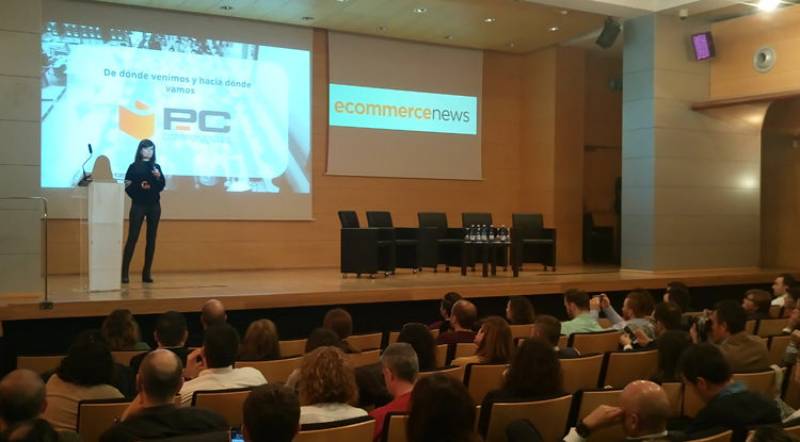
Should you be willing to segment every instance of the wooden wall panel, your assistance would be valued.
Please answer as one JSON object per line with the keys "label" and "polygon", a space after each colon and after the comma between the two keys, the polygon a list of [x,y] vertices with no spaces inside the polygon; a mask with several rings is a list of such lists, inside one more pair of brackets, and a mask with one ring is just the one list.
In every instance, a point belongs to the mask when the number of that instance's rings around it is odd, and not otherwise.
{"label": "wooden wall panel", "polygon": [[586,146],[621,147],[622,109],[622,93],[618,90],[613,90],[609,85],[611,81],[622,79],[622,58],[605,57],[588,51],[586,58],[585,95],[584,137]]}

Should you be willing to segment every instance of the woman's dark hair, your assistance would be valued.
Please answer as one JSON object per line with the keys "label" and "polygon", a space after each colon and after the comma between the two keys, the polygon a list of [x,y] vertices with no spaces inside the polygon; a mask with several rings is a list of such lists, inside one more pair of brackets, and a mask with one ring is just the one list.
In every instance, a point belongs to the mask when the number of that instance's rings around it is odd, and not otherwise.
{"label": "woman's dark hair", "polygon": [[276,326],[273,322],[267,319],[260,319],[251,323],[247,329],[245,336],[240,345],[239,350],[239,360],[244,361],[260,361],[280,359],[280,353],[279,338]]}
{"label": "woman's dark hair", "polygon": [[139,327],[130,310],[124,309],[118,309],[111,312],[104,320],[101,327],[101,332],[103,337],[112,351],[119,351],[132,350],[141,339]]}
{"label": "woman's dark hair", "polygon": [[436,369],[435,352],[436,345],[432,334],[426,326],[420,323],[408,323],[403,326],[396,342],[407,343],[416,351],[419,364],[419,371],[424,371]]}
{"label": "woman's dark hair", "polygon": [[142,139],[139,143],[136,152],[135,158],[134,162],[138,163],[143,161],[143,157],[141,153],[142,149],[153,147],[153,155],[149,161],[154,164],[156,163],[156,157],[155,144],[151,140],[147,139]]}
{"label": "woman's dark hair", "polygon": [[690,335],[686,332],[681,330],[667,330],[656,340],[658,351],[658,373],[657,377],[659,382],[671,382],[680,380],[677,370],[678,363],[683,353],[692,343]]}
{"label": "woman's dark hair", "polygon": [[318,348],[324,346],[332,346],[341,348],[341,341],[338,335],[332,330],[320,327],[313,330],[306,341],[305,353],[309,353]]}
{"label": "woman's dark hair", "polygon": [[669,295],[669,302],[676,304],[680,307],[682,313],[691,312],[691,300],[689,288],[685,283],[678,281],[672,281],[667,284],[667,292]]}
{"label": "woman's dark hair", "polygon": [[540,338],[531,338],[525,340],[522,345],[518,348],[512,361],[504,382],[504,389],[508,390],[521,397],[530,397],[547,396],[561,393],[563,389],[562,384],[562,373],[557,352],[554,351],[552,344]]}
{"label": "woman's dark hair", "polygon": [[114,368],[114,364],[109,347],[97,330],[90,330],[80,334],[70,348],[67,355],[61,362],[55,373],[65,382],[83,386],[92,386],[112,383]]}
{"label": "woman's dark hair", "polygon": [[509,298],[508,303],[509,312],[508,319],[512,325],[529,324],[533,324],[535,317],[535,313],[534,308],[530,301],[524,296],[516,296]]}
{"label": "woman's dark hair", "polygon": [[447,292],[443,297],[440,303],[440,309],[446,312],[448,317],[449,317],[453,306],[456,302],[462,299],[462,297],[459,293],[455,292]]}
{"label": "woman's dark hair", "polygon": [[445,375],[438,374],[420,379],[411,393],[409,415],[406,428],[408,442],[471,442],[480,440],[474,431],[476,415],[475,405],[463,383]]}

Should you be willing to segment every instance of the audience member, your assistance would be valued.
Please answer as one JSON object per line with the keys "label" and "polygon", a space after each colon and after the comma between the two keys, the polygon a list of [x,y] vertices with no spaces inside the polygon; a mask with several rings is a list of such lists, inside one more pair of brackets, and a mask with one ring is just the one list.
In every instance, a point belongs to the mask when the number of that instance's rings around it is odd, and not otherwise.
{"label": "audience member", "polygon": [[439,330],[440,333],[443,333],[454,330],[453,329],[450,323],[452,308],[456,302],[462,299],[461,295],[455,292],[448,292],[443,297],[440,303],[439,310],[442,319],[433,323],[428,327],[432,330]]}
{"label": "audience member", "polygon": [[300,424],[332,422],[367,415],[365,410],[351,406],[357,401],[357,389],[353,369],[349,364],[344,353],[338,348],[328,346],[319,348],[304,357],[300,373],[300,393],[301,409]]}
{"label": "audience member", "polygon": [[757,425],[777,424],[781,423],[781,413],[773,400],[748,390],[746,386],[731,379],[731,367],[720,349],[715,346],[707,344],[697,344],[689,347],[683,354],[679,363],[679,371],[687,388],[695,392],[705,405],[690,423],[686,430],[688,436],[716,427],[721,427],[734,430],[734,440],[743,440],[747,428]]}
{"label": "audience member", "polygon": [[429,371],[440,367],[436,367],[436,344],[432,334],[423,324],[417,323],[408,323],[403,326],[398,337],[397,342],[410,344],[415,351],[418,359],[419,371]]}
{"label": "audience member", "polygon": [[437,374],[418,380],[411,395],[408,420],[406,428],[407,442],[480,442],[478,435],[473,431],[476,419],[476,407],[466,388],[463,383],[445,375]]}
{"label": "audience member", "polygon": [[483,321],[482,325],[475,337],[474,342],[477,346],[476,355],[457,358],[452,361],[452,365],[460,366],[472,363],[489,363],[494,364],[509,363],[514,350],[513,337],[509,326],[505,319],[498,316],[490,316]]}
{"label": "audience member", "polygon": [[233,368],[238,353],[239,341],[239,335],[233,327],[227,324],[209,326],[206,330],[203,347],[197,349],[188,355],[184,376],[190,380],[184,383],[180,391],[182,407],[191,405],[193,394],[197,391],[217,390],[258,386],[267,383],[261,372],[251,367]]}
{"label": "audience member", "polygon": [[[745,312],[741,305],[733,300],[726,300],[718,303],[715,310],[711,315],[711,340],[719,346],[733,372],[759,371],[768,369],[770,365],[768,351],[765,344],[760,338],[749,333],[745,330],[746,320]],[[698,342],[696,335],[696,325],[693,329],[693,341]]]}
{"label": "audience member", "polygon": [[511,325],[533,324],[535,317],[535,312],[532,303],[524,296],[515,296],[508,299],[506,310],[506,318]]}
{"label": "audience member", "polygon": [[637,440],[655,442],[665,442],[677,439],[675,435],[671,435],[667,430],[667,421],[671,413],[671,408],[667,395],[659,385],[649,381],[640,380],[632,382],[625,387],[619,399],[619,407],[601,405],[581,420],[577,427],[573,428],[564,439],[565,442],[583,442],[596,430],[621,423],[627,440]]}
{"label": "audience member", "polygon": [[[169,311],[160,315],[157,320],[154,334],[154,338],[159,348],[168,349],[177,355],[181,361],[182,365],[185,366],[189,350],[186,346],[188,335],[187,321],[182,313],[175,311]],[[141,363],[148,353],[143,353],[132,358],[129,365],[134,373],[138,373],[139,367]]]}
{"label": "audience member", "polygon": [[787,296],[787,291],[789,287],[797,286],[797,281],[793,275],[785,273],[776,277],[772,286],[772,290],[775,297],[772,301],[770,305],[784,306]]}
{"label": "audience member", "polygon": [[682,282],[678,281],[672,281],[667,284],[667,288],[663,297],[663,302],[671,303],[677,305],[683,313],[691,312],[691,298],[688,286]]}
{"label": "audience member", "polygon": [[100,442],[119,442],[158,439],[194,434],[200,434],[228,430],[228,425],[223,417],[212,411],[194,407],[182,408],[175,407],[175,395],[180,391],[183,384],[183,366],[178,356],[172,351],[165,349],[158,349],[149,353],[142,362],[137,377],[137,383],[139,394],[123,415],[123,420],[106,431],[100,438]]}
{"label": "audience member", "polygon": [[279,338],[276,326],[273,322],[267,319],[261,319],[250,323],[240,347],[239,356],[239,360],[244,361],[262,361],[280,359],[280,353]]}
{"label": "audience member", "polygon": [[393,343],[386,348],[381,357],[382,368],[385,384],[394,399],[384,406],[375,409],[368,414],[376,420],[374,440],[379,441],[383,433],[385,417],[389,412],[400,412],[404,413],[408,411],[410,398],[419,370],[417,356],[411,345],[404,343]]}
{"label": "audience member", "polygon": [[476,333],[472,330],[477,320],[477,309],[473,303],[465,299],[461,299],[453,305],[450,321],[452,330],[440,334],[436,342],[439,344],[474,343]]}
{"label": "audience member", "polygon": [[[796,364],[798,353],[798,344],[800,344],[800,308],[796,307],[792,309],[787,321],[787,326],[782,331],[783,334],[790,335],[790,341],[785,350],[780,365],[785,366],[790,366]],[[797,288],[793,288],[790,290],[794,290]]]}
{"label": "audience member", "polygon": [[345,310],[338,307],[327,312],[323,320],[323,328],[329,329],[335,332],[341,341],[339,347],[346,353],[358,353],[360,350],[348,342],[347,338],[351,336],[353,332],[353,323],[351,315]]}
{"label": "audience member", "polygon": [[40,376],[31,370],[19,369],[6,375],[0,382],[0,433],[22,422],[37,418],[46,408],[45,396],[45,386]]}
{"label": "audience member", "polygon": [[576,358],[580,356],[580,352],[576,349],[572,347],[559,348],[559,344],[562,324],[557,318],[549,315],[538,315],[535,321],[532,333],[532,337],[537,337],[546,340],[555,350],[559,358]]}
{"label": "audience member", "polygon": [[539,338],[532,338],[524,341],[516,353],[506,374],[501,388],[487,393],[482,403],[479,426],[480,434],[485,437],[487,432],[493,404],[497,402],[520,401],[532,401],[550,398],[563,393],[561,366],[557,355],[552,349],[551,343]]}
{"label": "audience member", "polygon": [[294,391],[286,387],[273,384],[268,384],[254,389],[248,396],[243,406],[243,422],[242,429],[244,440],[248,442],[292,442],[299,428],[300,406],[298,398]]}
{"label": "audience member", "polygon": [[627,327],[634,332],[641,330],[645,336],[651,340],[655,338],[655,333],[653,324],[650,318],[653,312],[654,306],[654,302],[650,293],[642,289],[637,289],[629,293],[624,300],[622,311],[622,317],[617,313],[611,304],[607,295],[602,294],[599,299],[599,303],[594,303],[592,311],[596,318],[600,308],[612,324],[611,328],[617,330],[622,330]]}
{"label": "audience member", "polygon": [[769,316],[772,297],[768,292],[758,289],[751,289],[746,292],[742,303],[742,307],[745,311],[747,320],[757,320],[768,319],[771,317]]}
{"label": "audience member", "polygon": [[[674,303],[663,302],[656,305],[653,315],[655,338],[650,338],[643,330],[639,329],[634,331],[637,346],[641,348],[654,347],[656,340],[666,332],[672,330],[684,331],[683,318],[679,307]],[[634,342],[626,333],[621,338],[621,343],[625,351],[633,349]]]}
{"label": "audience member", "polygon": [[680,380],[677,370],[677,365],[681,355],[692,343],[691,338],[688,333],[682,330],[667,330],[661,334],[655,342],[658,349],[658,370],[653,380],[660,383],[667,382],[675,382]]}
{"label": "audience member", "polygon": [[102,336],[108,344],[111,351],[146,351],[150,350],[150,346],[146,343],[141,341],[141,334],[138,324],[130,311],[126,309],[118,309],[113,311],[104,319],[101,329]]}
{"label": "audience member", "polygon": [[226,310],[222,302],[217,299],[210,299],[205,302],[201,310],[201,314],[200,318],[203,331],[214,325],[224,325],[227,321],[227,315]]}
{"label": "audience member", "polygon": [[88,331],[79,335],[60,364],[55,373],[49,379],[46,386],[46,398],[47,406],[42,416],[57,429],[75,431],[77,424],[78,403],[83,400],[102,399],[115,399],[124,397],[119,390],[111,385],[114,374],[114,364],[111,353],[107,345],[98,332],[94,331]]}
{"label": "audience member", "polygon": [[[0,440],[4,440],[10,442],[65,442],[63,435],[56,431],[50,423],[43,419],[36,418],[31,420],[25,421],[10,429],[5,440],[0,435]],[[79,440],[75,434],[75,441]]]}
{"label": "audience member", "polygon": [[[304,351],[305,356],[309,354],[318,348],[325,346],[332,346],[342,349],[342,345],[341,341],[336,333],[329,329],[320,327],[313,330],[307,339]],[[289,376],[285,384],[290,388],[299,393],[300,375],[300,369],[296,368]]]}
{"label": "audience member", "polygon": [[567,314],[572,319],[563,323],[561,333],[568,336],[574,333],[597,332],[603,331],[603,329],[598,323],[596,319],[590,312],[590,296],[584,291],[576,289],[570,289],[565,292],[564,299],[564,304]]}

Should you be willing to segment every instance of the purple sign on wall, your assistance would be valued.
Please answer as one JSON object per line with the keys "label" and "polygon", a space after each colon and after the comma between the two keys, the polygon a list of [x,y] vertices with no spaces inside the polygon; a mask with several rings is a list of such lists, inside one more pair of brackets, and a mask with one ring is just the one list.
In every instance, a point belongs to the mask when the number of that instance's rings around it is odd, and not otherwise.
{"label": "purple sign on wall", "polygon": [[692,35],[692,42],[695,58],[698,61],[706,60],[712,58],[715,54],[715,50],[712,36],[710,32],[701,33]]}

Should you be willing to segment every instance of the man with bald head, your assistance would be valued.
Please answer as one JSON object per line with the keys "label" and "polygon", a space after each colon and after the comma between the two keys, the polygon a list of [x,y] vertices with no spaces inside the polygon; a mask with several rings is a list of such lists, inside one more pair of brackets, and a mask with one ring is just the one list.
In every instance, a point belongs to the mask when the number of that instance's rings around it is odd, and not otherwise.
{"label": "man with bald head", "polygon": [[221,325],[227,323],[227,314],[224,305],[220,300],[212,298],[206,301],[203,305],[201,309],[200,321],[202,326],[203,334],[199,334],[193,333],[188,340],[190,347],[199,347],[203,345],[204,337],[203,335],[208,328],[215,325]]}
{"label": "man with bald head", "polygon": [[45,385],[38,374],[30,370],[18,369],[5,376],[0,383],[0,432],[4,432],[18,424],[38,417],[46,407],[46,396]]}
{"label": "man with bald head", "polygon": [[476,306],[471,302],[465,299],[461,299],[453,305],[451,312],[450,320],[452,331],[441,333],[437,339],[437,344],[445,344],[470,343],[474,342],[475,334],[474,327],[478,316]]}
{"label": "man with bald head", "polygon": [[627,385],[620,397],[620,407],[602,405],[587,415],[563,440],[567,442],[573,442],[584,441],[596,430],[617,424],[622,424],[627,440],[668,441],[677,438],[667,432],[667,421],[670,416],[671,407],[666,394],[659,385],[649,381],[633,381]]}
{"label": "man with bald head", "polygon": [[122,416],[123,421],[106,431],[101,437],[101,442],[134,441],[167,438],[185,435],[224,432],[228,430],[228,425],[223,417],[211,411],[198,408],[180,408],[175,406],[175,397],[183,385],[183,366],[177,355],[168,349],[156,349],[145,357],[140,367],[137,377],[137,385],[139,394]]}

